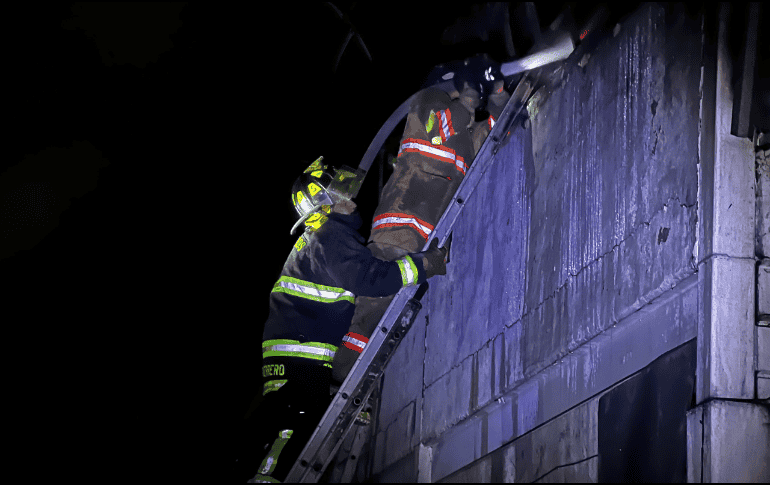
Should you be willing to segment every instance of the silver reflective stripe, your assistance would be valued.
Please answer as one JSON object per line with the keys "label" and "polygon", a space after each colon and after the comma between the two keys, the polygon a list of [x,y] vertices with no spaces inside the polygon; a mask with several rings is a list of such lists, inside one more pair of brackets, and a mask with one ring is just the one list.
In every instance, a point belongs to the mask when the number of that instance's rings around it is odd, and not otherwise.
{"label": "silver reflective stripe", "polygon": [[334,303],[338,301],[347,301],[351,303],[355,303],[355,296],[353,293],[340,288],[316,284],[296,278],[282,275],[274,286],[272,291],[281,292],[325,303]]}
{"label": "silver reflective stripe", "polygon": [[463,158],[458,156],[458,157],[455,164],[457,169],[464,174],[465,174],[467,169],[467,165],[464,163],[464,159]]}
{"label": "silver reflective stripe", "polygon": [[260,466],[259,474],[268,475],[274,472],[279,457],[283,449],[293,434],[293,430],[283,430],[279,432],[279,437],[275,440],[271,449],[267,456]]}
{"label": "silver reflective stripe", "polygon": [[282,281],[277,284],[282,287],[304,293],[310,296],[326,299],[337,299],[343,296],[349,296],[354,297],[355,295],[349,291],[337,292],[327,291],[309,287],[286,281]]}
{"label": "silver reflective stripe", "polygon": [[421,224],[414,218],[390,217],[386,217],[378,220],[372,225],[372,229],[373,229],[383,224],[400,224],[411,225],[427,236],[431,234],[431,229]]}
{"label": "silver reflective stripe", "polygon": [[[451,136],[452,133],[450,131],[449,120],[447,116],[446,111],[443,110],[439,112],[441,117],[441,127],[444,134],[444,138],[447,139]],[[451,113],[450,111],[450,115],[451,117]]]}
{"label": "silver reflective stripe", "polygon": [[357,347],[362,351],[365,347],[366,343],[362,341],[347,335],[343,337],[343,341],[351,344]]}
{"label": "silver reflective stripe", "polygon": [[306,346],[301,345],[281,344],[273,345],[263,347],[263,352],[288,352],[306,354],[310,354],[332,358],[335,356],[335,352],[328,349]]}
{"label": "silver reflective stripe", "polygon": [[401,147],[400,152],[406,149],[412,149],[431,154],[444,159],[449,162],[454,163],[456,159],[456,154],[446,150],[433,146],[421,145],[423,144],[408,142],[404,142]]}
{"label": "silver reflective stripe", "polygon": [[288,379],[283,379],[279,380],[273,380],[266,382],[263,386],[263,396],[270,392],[277,391],[287,383]]}
{"label": "silver reflective stripe", "polygon": [[417,270],[416,266],[412,260],[409,256],[405,256],[405,257],[397,261],[402,274],[402,282],[404,287],[409,286],[415,285],[418,277]]}

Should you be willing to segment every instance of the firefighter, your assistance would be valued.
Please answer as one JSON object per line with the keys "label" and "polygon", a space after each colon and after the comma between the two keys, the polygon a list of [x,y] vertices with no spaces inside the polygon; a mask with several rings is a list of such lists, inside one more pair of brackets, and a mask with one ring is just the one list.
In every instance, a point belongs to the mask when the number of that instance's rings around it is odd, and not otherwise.
{"label": "firefighter", "polygon": [[[381,200],[375,212],[368,247],[376,258],[392,261],[422,249],[463,179],[475,156],[510,98],[498,66],[484,54],[464,60],[454,76],[455,91],[448,93],[436,88],[427,88],[420,91],[412,102],[393,172],[382,191]],[[333,366],[333,381],[335,386],[340,385],[365,347],[371,334],[392,300],[392,296],[379,298],[361,294],[357,296],[354,317],[346,338],[355,338],[356,345],[344,341],[335,355]],[[476,121],[476,109],[486,106],[489,117]]]}
{"label": "firefighter", "polygon": [[262,348],[263,403],[259,410],[262,435],[256,442],[257,461],[245,466],[240,478],[252,478],[256,482],[275,482],[284,480],[330,403],[331,370],[333,358],[350,325],[356,296],[380,297],[397,293],[402,287],[418,285],[435,274],[446,274],[445,249],[439,248],[437,239],[428,251],[408,253],[393,261],[385,261],[374,257],[357,231],[363,222],[352,199],[359,189],[363,173],[345,166],[336,170],[323,164],[320,156],[293,184],[292,201],[300,217],[291,233],[304,224],[304,232],[297,240],[271,293],[269,316],[264,329]]}

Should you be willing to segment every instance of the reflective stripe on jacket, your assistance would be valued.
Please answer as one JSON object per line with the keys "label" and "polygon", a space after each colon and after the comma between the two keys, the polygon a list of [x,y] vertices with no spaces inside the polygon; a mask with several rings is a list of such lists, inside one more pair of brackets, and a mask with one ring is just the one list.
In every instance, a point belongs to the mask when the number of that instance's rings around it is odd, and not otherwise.
{"label": "reflective stripe on jacket", "polygon": [[263,349],[263,357],[300,357],[317,361],[323,365],[332,361],[334,353],[351,324],[357,296],[380,297],[393,295],[403,287],[421,284],[426,278],[422,257],[404,256],[397,261],[386,261],[376,258],[364,244],[364,239],[357,231],[361,224],[360,216],[356,213],[349,215],[332,213],[325,224],[317,230],[305,232],[302,236],[302,244],[295,244],[270,294],[270,311],[264,328],[263,341],[271,344]]}
{"label": "reflective stripe on jacket", "polygon": [[337,349],[334,345],[317,342],[307,342],[301,343],[296,340],[278,339],[266,340],[262,343],[263,359],[270,357],[296,357],[322,361],[327,362],[332,362]]}
{"label": "reflective stripe on jacket", "polygon": [[369,339],[363,335],[356,333],[352,332],[348,332],[343,338],[343,345],[347,348],[355,351],[359,353],[363,352],[364,349],[368,343]]}
{"label": "reflective stripe on jacket", "polygon": [[407,255],[402,258],[396,261],[399,266],[401,272],[403,285],[404,287],[413,286],[416,284],[418,277],[418,271],[413,259]]}
{"label": "reflective stripe on jacket", "polygon": [[282,292],[316,301],[330,303],[342,300],[346,300],[355,303],[355,295],[352,293],[343,289],[329,286],[320,285],[287,276],[281,276],[272,291],[277,292]]}
{"label": "reflective stripe on jacket", "polygon": [[390,227],[409,226],[417,230],[426,241],[433,230],[434,226],[414,216],[402,213],[386,213],[378,215],[374,218],[372,226],[372,231],[386,227]]}
{"label": "reflective stripe on jacket", "polygon": [[440,131],[442,142],[445,143],[451,136],[455,134],[455,131],[452,124],[451,113],[452,112],[448,109],[444,110],[440,110],[437,114],[439,118],[440,122]]}
{"label": "reflective stripe on jacket", "polygon": [[[408,138],[402,141],[397,157],[400,157],[404,152],[409,153],[418,153],[434,159],[454,165],[456,169],[464,175],[467,170],[467,166],[463,157],[456,154],[455,150],[441,145],[434,145],[427,141],[414,138]],[[444,136],[442,131],[442,137]]]}

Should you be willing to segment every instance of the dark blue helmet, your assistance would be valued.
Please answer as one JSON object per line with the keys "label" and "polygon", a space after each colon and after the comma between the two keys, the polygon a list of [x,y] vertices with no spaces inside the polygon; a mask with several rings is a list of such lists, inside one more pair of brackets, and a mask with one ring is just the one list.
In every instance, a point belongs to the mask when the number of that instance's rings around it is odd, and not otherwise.
{"label": "dark blue helmet", "polygon": [[503,75],[500,69],[500,64],[491,59],[487,54],[480,54],[464,60],[458,64],[453,79],[455,87],[458,92],[462,92],[464,83],[467,82],[469,86],[479,92],[481,106],[484,106],[489,95],[492,94],[494,83],[503,79]]}

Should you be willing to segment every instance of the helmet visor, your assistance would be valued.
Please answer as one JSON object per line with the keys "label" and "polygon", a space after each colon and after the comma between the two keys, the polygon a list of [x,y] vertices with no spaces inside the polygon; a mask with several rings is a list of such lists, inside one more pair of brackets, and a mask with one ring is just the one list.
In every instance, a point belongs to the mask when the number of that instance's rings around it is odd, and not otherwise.
{"label": "helmet visor", "polygon": [[366,172],[361,169],[354,169],[348,166],[342,166],[340,169],[336,169],[334,178],[329,186],[327,190],[339,199],[351,199],[355,198],[360,188]]}

